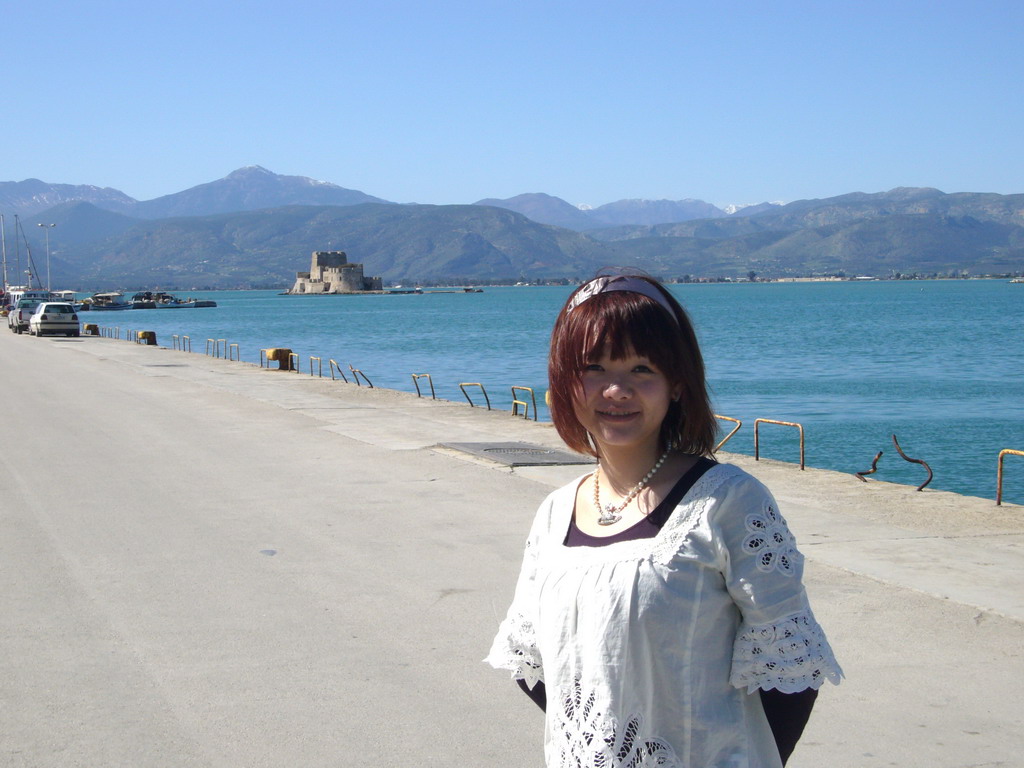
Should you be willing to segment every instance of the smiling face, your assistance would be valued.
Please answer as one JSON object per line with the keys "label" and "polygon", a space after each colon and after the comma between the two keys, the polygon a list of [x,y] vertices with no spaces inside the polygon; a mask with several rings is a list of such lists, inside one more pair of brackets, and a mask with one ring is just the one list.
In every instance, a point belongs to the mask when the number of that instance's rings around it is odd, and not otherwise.
{"label": "smiling face", "polygon": [[[611,440],[614,434],[624,434],[626,422],[642,420],[626,416],[621,408],[595,409],[591,404],[593,386],[584,386],[585,374],[592,378],[628,362],[646,364],[670,390],[681,393],[679,402],[668,408],[659,440],[680,451],[697,455],[712,455],[717,427],[705,384],[703,361],[694,329],[686,313],[669,293],[658,287],[665,295],[662,303],[646,294],[623,290],[592,294],[578,302],[574,293],[560,312],[553,329],[548,368],[549,389],[548,396],[553,423],[568,447],[581,453],[595,455],[589,432],[600,438],[602,428]],[[651,402],[651,398],[628,393],[613,386],[602,399],[608,402]],[[646,374],[638,369],[632,381],[639,384]],[[598,420],[598,412],[619,413]],[[611,429],[614,421],[620,424],[615,430]],[[630,362],[628,357],[644,358]]]}
{"label": "smiling face", "polygon": [[623,449],[654,454],[659,453],[665,447],[660,445],[661,428],[671,402],[679,397],[679,385],[674,386],[652,361],[629,348],[621,358],[614,359],[609,351],[605,350],[598,359],[592,359],[585,366],[580,378],[580,387],[573,401],[574,412],[579,423],[591,434],[602,456]]}

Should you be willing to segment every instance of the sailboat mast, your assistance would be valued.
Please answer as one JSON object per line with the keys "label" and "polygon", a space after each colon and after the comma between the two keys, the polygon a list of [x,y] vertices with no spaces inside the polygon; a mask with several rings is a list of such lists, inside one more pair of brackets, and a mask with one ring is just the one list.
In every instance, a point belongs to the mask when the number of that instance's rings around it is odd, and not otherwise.
{"label": "sailboat mast", "polygon": [[20,231],[25,243],[27,256],[27,264],[28,268],[27,273],[28,277],[27,288],[32,289],[32,278],[35,277],[38,288],[42,289],[42,285],[32,257],[30,244],[24,230],[16,213],[16,239],[18,230]]}
{"label": "sailboat mast", "polygon": [[21,283],[23,273],[21,268],[20,249],[20,241],[18,238],[19,216],[15,213],[15,240],[16,250],[17,282]]}
{"label": "sailboat mast", "polygon": [[0,213],[0,250],[2,250],[2,292],[6,295],[8,288],[7,264],[5,230],[4,216]]}

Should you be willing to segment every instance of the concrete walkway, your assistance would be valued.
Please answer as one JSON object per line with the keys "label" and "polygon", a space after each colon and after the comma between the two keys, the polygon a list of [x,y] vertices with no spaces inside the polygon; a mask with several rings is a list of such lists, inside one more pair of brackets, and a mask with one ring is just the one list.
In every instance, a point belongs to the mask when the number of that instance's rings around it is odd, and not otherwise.
{"label": "concrete walkway", "polygon": [[[0,333],[0,386],[5,436],[0,458],[0,766],[44,766],[477,766],[521,768],[541,766],[542,716],[503,675],[480,663],[511,596],[524,539],[537,504],[550,490],[587,470],[583,467],[515,468],[436,446],[441,443],[519,441],[560,448],[554,430],[495,412],[108,339],[40,339]],[[1024,673],[1024,508],[857,479],[852,476],[724,455],[763,479],[775,493],[808,559],[808,589],[848,677],[840,687],[827,686],[790,767],[801,768],[1024,766],[1021,684]]]}

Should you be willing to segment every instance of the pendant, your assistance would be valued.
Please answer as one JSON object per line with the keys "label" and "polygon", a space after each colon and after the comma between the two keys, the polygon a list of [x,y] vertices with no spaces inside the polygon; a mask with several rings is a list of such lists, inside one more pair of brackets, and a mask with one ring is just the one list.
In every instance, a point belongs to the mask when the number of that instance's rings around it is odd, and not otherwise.
{"label": "pendant", "polygon": [[622,515],[615,511],[615,506],[609,505],[602,508],[597,521],[599,525],[605,526],[614,524],[622,519]]}

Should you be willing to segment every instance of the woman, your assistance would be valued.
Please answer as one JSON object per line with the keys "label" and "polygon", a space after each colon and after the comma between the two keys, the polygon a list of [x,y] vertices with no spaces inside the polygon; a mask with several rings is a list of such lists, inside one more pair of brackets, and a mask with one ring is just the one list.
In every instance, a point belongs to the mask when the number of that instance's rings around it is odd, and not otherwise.
{"label": "woman", "polygon": [[549,362],[550,402],[553,422],[567,446],[598,458],[595,471],[553,493],[542,503],[530,532],[515,597],[486,661],[507,670],[546,712],[545,751],[547,766],[587,767],[776,768],[784,764],[806,722],[818,688],[827,678],[837,684],[842,673],[809,606],[801,581],[802,557],[768,490],[741,469],[712,461],[716,424],[707,393],[702,358],[693,328],[684,310],[662,286],[647,276],[617,275],[597,277],[576,290],[560,313],[553,330]]}

